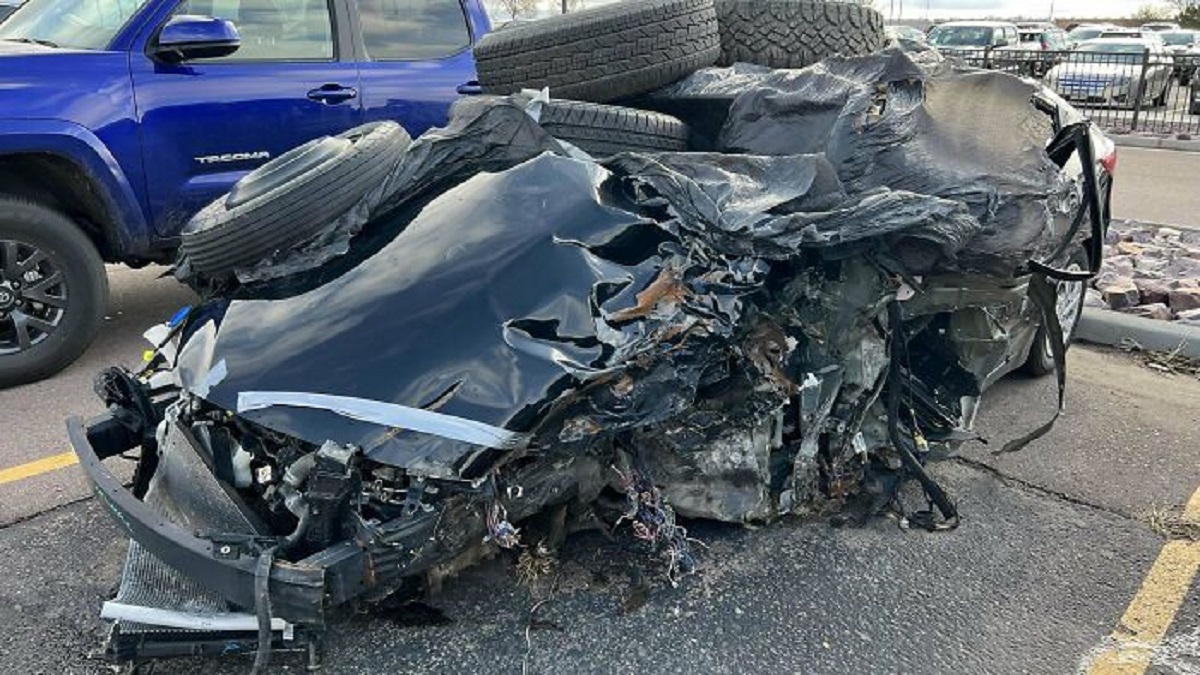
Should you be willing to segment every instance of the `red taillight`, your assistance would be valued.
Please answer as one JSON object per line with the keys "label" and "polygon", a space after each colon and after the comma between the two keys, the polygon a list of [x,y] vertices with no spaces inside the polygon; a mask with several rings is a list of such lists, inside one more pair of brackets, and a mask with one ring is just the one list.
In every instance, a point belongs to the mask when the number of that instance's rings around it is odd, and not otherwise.
{"label": "red taillight", "polygon": [[1109,175],[1114,175],[1117,162],[1117,152],[1115,146],[1108,154],[1100,158],[1099,162]]}

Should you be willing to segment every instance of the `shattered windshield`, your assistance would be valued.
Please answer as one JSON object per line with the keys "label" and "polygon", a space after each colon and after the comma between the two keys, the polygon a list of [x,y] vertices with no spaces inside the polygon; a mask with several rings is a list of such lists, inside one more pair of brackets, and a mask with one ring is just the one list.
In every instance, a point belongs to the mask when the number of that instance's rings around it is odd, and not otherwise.
{"label": "shattered windshield", "polygon": [[52,47],[92,50],[105,50],[119,31],[145,4],[147,0],[29,0],[0,25],[0,40],[29,42]]}

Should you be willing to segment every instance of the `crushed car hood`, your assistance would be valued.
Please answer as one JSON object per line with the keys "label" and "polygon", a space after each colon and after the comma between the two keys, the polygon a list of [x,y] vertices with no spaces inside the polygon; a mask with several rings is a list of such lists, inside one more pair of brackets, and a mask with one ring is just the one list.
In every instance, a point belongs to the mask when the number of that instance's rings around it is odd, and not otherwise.
{"label": "crushed car hood", "polygon": [[[584,374],[597,366],[603,347],[592,324],[591,291],[596,286],[627,287],[639,272],[596,257],[583,242],[603,243],[637,229],[641,216],[601,203],[597,190],[606,173],[589,163],[545,154],[518,171],[476,176],[428,205],[411,207],[392,216],[382,229],[403,231],[338,276],[306,289],[277,283],[250,296],[230,303],[217,332],[189,342],[189,350],[211,349],[211,364],[222,362],[228,375],[208,392],[209,400],[229,410],[238,410],[238,394],[251,391],[307,392],[352,397],[422,408],[438,405],[438,412],[501,427],[520,427],[541,412],[539,404],[552,400],[572,371]],[[469,479],[488,467],[459,464],[475,457],[466,443],[427,434],[398,433],[322,409],[274,407],[245,413],[248,419],[317,444],[330,439],[362,446],[372,459],[442,476],[449,466]]]}

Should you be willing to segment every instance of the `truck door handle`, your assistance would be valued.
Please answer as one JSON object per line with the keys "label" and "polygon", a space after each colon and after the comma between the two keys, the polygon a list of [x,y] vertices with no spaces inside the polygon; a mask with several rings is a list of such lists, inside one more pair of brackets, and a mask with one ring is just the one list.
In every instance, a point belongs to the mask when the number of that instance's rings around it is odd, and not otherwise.
{"label": "truck door handle", "polygon": [[309,91],[306,96],[311,100],[318,101],[328,105],[340,103],[357,97],[357,90],[353,88],[347,87],[334,83],[330,83]]}
{"label": "truck door handle", "polygon": [[464,95],[478,95],[483,93],[483,87],[475,80],[458,85],[457,90],[458,93]]}

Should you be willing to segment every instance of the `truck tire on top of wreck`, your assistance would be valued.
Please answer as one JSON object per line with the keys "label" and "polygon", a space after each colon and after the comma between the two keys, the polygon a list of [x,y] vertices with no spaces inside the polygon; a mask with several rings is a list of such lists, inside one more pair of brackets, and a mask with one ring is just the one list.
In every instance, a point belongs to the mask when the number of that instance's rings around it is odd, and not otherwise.
{"label": "truck tire on top of wreck", "polygon": [[687,150],[688,127],[679,119],[665,114],[629,108],[574,101],[553,100],[543,104],[538,123],[554,137],[572,144],[593,155],[606,156],[625,151],[639,151],[646,152]]}
{"label": "truck tire on top of wreck", "polygon": [[737,62],[745,62],[776,68],[801,68],[833,55],[854,56],[868,54],[881,49],[885,41],[883,16],[871,7],[849,2],[817,0],[716,0],[721,44],[721,57],[719,65],[727,66]]}
{"label": "truck tire on top of wreck", "polygon": [[527,88],[540,89],[548,86],[552,96],[602,103],[655,90],[716,62],[720,49],[715,8],[712,0],[628,0],[618,3],[562,15],[487,34],[474,48],[479,80],[486,93],[511,94]]}
{"label": "truck tire on top of wreck", "polygon": [[411,142],[407,132],[395,122],[378,122],[361,126],[336,136],[315,139],[269,161],[240,180],[229,193],[217,199],[194,216],[181,235],[181,251],[196,272],[212,277],[223,277],[266,258],[276,251],[298,244],[315,235],[348,211],[385,178],[401,159]]}

